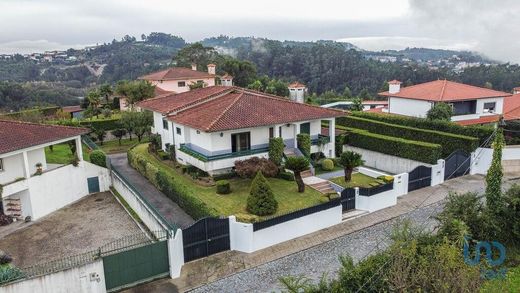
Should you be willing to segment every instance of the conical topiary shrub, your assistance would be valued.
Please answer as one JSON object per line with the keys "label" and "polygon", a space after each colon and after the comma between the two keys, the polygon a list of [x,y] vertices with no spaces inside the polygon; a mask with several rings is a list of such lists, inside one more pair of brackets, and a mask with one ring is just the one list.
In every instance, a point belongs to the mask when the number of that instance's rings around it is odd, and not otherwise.
{"label": "conical topiary shrub", "polygon": [[247,201],[247,210],[251,213],[260,216],[270,215],[275,213],[278,207],[278,204],[270,187],[267,181],[261,172],[257,172],[257,173],[251,184],[250,194]]}

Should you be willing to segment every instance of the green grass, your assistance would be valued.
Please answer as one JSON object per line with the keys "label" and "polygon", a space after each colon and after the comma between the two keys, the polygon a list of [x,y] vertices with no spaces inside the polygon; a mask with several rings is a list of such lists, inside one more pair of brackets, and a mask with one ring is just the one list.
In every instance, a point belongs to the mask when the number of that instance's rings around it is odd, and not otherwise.
{"label": "green grass", "polygon": [[[134,145],[139,143],[136,137],[133,137],[132,140],[128,139],[122,139],[121,141],[121,145],[119,145],[119,141],[116,139],[117,140],[104,141],[102,146],[99,142],[96,143],[99,147],[102,150],[107,154],[121,153],[126,152]],[[149,138],[143,138],[142,143],[147,142]]]}
{"label": "green grass", "polygon": [[485,282],[481,288],[481,292],[485,293],[498,292],[520,292],[520,266],[508,269],[505,279],[496,279]]}
{"label": "green grass", "polygon": [[[229,180],[231,187],[232,193],[224,195],[217,194],[215,185],[207,187],[199,185],[186,175],[182,174],[179,168],[173,167],[173,163],[169,161],[160,161],[155,157],[147,152],[147,144],[136,145],[136,150],[148,160],[172,177],[181,182],[190,186],[193,190],[193,194],[209,206],[215,209],[219,214],[224,216],[235,215],[240,219],[244,219],[253,216],[247,212],[246,208],[247,198],[249,195],[251,179],[234,178]],[[320,193],[306,186],[304,193],[298,193],[296,182],[275,178],[267,178],[272,189],[279,206],[275,215],[281,215],[296,210],[316,205],[322,202],[324,198]]]}
{"label": "green grass", "polygon": [[[74,155],[71,152],[69,145],[66,142],[61,144],[57,144],[53,146],[53,151],[51,151],[50,147],[45,147],[45,154],[47,163],[56,164],[68,164],[74,159]],[[82,143],[83,153],[83,160],[90,161],[89,154],[89,149]]]}
{"label": "green grass", "polygon": [[373,187],[369,184],[372,183],[378,183],[378,179],[359,173],[356,173],[352,174],[352,180],[347,183],[345,181],[343,176],[330,179],[330,181],[331,181],[337,184],[346,188],[358,187],[367,188]]}

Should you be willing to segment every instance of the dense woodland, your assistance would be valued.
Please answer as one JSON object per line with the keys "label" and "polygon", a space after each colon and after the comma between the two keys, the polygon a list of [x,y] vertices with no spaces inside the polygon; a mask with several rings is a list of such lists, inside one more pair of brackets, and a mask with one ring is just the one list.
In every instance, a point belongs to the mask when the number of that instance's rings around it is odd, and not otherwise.
{"label": "dense woodland", "polygon": [[[366,98],[373,98],[377,92],[385,88],[385,82],[392,79],[398,79],[404,82],[405,86],[442,78],[459,81],[479,86],[490,86],[495,89],[509,91],[520,84],[520,65],[502,64],[469,68],[459,74],[443,68],[434,70],[417,63],[384,63],[366,58],[367,54],[374,53],[361,50],[350,44],[331,41],[303,42],[273,40],[253,38],[231,38],[224,36],[206,39],[199,43],[188,45],[182,38],[162,33],[152,33],[148,35],[142,35],[138,41],[135,37],[126,36],[121,40],[105,44],[89,50],[67,50],[68,56],[76,56],[78,61],[70,62],[37,63],[17,54],[12,60],[0,60],[0,110],[15,110],[39,105],[52,104],[64,105],[77,103],[76,98],[84,95],[90,89],[104,83],[114,84],[121,80],[132,80],[141,75],[171,66],[188,66],[190,61],[196,61],[201,71],[209,61],[217,63],[219,73],[227,72],[235,76],[235,82],[239,85],[277,94],[284,94],[283,88],[287,82],[298,80],[307,84],[310,93],[342,96],[347,91],[347,97],[361,95]],[[404,56],[408,58],[442,58],[453,55],[455,51],[451,51],[413,48],[401,51],[384,51],[385,54]],[[85,65],[93,67],[104,65],[103,73],[96,77]],[[481,61],[483,57],[461,52],[470,61]]]}

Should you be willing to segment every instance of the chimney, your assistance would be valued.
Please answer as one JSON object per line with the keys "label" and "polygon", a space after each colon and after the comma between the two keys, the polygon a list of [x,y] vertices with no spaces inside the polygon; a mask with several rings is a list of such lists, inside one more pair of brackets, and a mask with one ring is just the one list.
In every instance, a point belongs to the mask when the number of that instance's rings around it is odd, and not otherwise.
{"label": "chimney", "polygon": [[196,63],[192,63],[191,65],[191,69],[195,71],[197,70],[197,64]]}
{"label": "chimney", "polygon": [[304,101],[305,93],[307,89],[305,85],[299,82],[296,81],[291,83],[288,87],[289,91],[289,98],[293,101],[300,103],[304,103]]}
{"label": "chimney", "polygon": [[214,75],[216,74],[216,65],[214,64],[208,64],[207,67],[208,73]]}
{"label": "chimney", "polygon": [[519,94],[520,94],[520,87],[515,87],[513,90],[513,94],[516,94],[514,95]]}
{"label": "chimney", "polygon": [[389,93],[391,94],[395,94],[400,92],[400,88],[401,82],[397,80],[393,80],[388,82],[389,86]]}
{"label": "chimney", "polygon": [[223,86],[233,86],[233,77],[231,75],[227,74],[226,74],[220,78],[222,87]]}

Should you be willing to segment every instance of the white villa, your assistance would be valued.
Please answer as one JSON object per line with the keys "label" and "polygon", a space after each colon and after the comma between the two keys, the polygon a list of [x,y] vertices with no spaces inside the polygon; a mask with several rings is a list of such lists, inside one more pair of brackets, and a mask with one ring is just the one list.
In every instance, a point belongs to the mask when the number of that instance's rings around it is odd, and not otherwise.
{"label": "white villa", "polygon": [[[311,137],[312,143],[311,152],[323,152],[326,157],[334,157],[335,118],[345,114],[341,111],[303,104],[280,97],[232,86],[213,86],[174,95],[164,95],[137,103],[140,108],[153,111],[154,121],[152,132],[161,135],[163,148],[168,144],[175,145],[177,159],[180,163],[194,166],[211,174],[228,172],[234,166],[234,162],[255,156],[268,157],[269,138],[282,137],[287,151],[294,151],[297,147],[297,133],[308,133]],[[322,122],[329,126],[322,129]]]}
{"label": "white villa", "polygon": [[[0,121],[0,182],[3,190],[2,198],[3,213],[18,219],[23,219],[29,216],[34,220],[39,218],[80,199],[84,196],[91,193],[108,190],[110,183],[108,170],[82,160],[82,152],[81,135],[87,133],[88,129],[62,126],[46,125],[13,121]],[[76,167],[71,164],[51,164],[46,162],[45,147],[66,142],[74,142],[77,156],[79,161]]]}
{"label": "white villa", "polygon": [[500,116],[504,113],[504,98],[512,95],[507,93],[445,80],[438,80],[401,88],[401,82],[395,80],[389,81],[389,91],[379,93],[380,96],[388,97],[388,113],[419,117],[426,117],[428,110],[432,108],[435,103],[440,102],[444,102],[449,104],[453,107],[454,115],[451,120],[463,125],[467,125],[493,123],[498,121]]}

